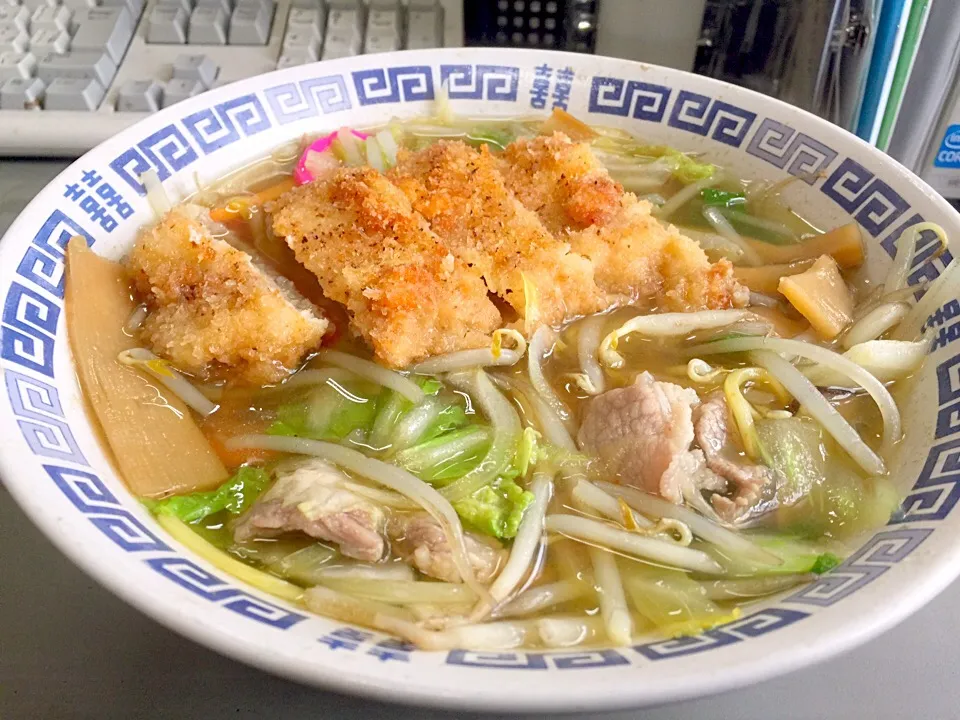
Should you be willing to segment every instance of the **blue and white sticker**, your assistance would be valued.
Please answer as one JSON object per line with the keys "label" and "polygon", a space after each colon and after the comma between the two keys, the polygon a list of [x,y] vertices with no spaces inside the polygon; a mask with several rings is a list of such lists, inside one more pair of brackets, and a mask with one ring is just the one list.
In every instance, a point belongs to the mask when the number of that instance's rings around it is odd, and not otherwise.
{"label": "blue and white sticker", "polygon": [[934,161],[934,167],[951,168],[960,168],[960,124],[955,124],[948,127]]}

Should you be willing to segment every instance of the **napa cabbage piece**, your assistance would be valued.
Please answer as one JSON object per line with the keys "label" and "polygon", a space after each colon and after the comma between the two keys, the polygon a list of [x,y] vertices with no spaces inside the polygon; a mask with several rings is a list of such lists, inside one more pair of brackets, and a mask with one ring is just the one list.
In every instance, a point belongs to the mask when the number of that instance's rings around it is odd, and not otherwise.
{"label": "napa cabbage piece", "polygon": [[[392,431],[399,419],[413,407],[413,403],[388,388],[381,389],[365,381],[359,380],[342,385],[347,395],[328,384],[317,386],[295,400],[283,404],[278,408],[276,420],[266,432],[271,435],[290,436],[329,441],[339,441],[359,429],[366,435],[372,432],[381,414],[391,413],[388,431]],[[435,434],[456,424],[456,411],[445,408],[440,417],[426,432]],[[414,379],[426,395],[435,395],[442,386],[435,378],[420,376]]]}
{"label": "napa cabbage piece", "polygon": [[273,435],[294,436],[320,440],[337,441],[342,439],[355,429],[370,431],[376,414],[376,394],[354,394],[357,400],[348,399],[336,390],[325,384],[310,391],[304,401],[283,404],[278,408],[276,421],[268,428],[267,433]]}
{"label": "napa cabbage piece", "polygon": [[841,564],[842,559],[831,550],[823,548],[821,544],[800,537],[787,535],[776,535],[774,536],[754,536],[753,540],[759,545],[782,559],[782,564],[770,569],[765,569],[759,574],[780,575],[801,574],[805,573],[822,574],[831,570]]}
{"label": "napa cabbage piece", "polygon": [[733,554],[716,547],[707,547],[703,549],[718,560],[730,578],[769,578],[800,575],[821,574],[834,568],[842,562],[840,545],[828,537],[813,536],[790,529],[775,535],[755,532],[745,534],[753,544],[767,553],[780,559],[780,563],[775,565],[755,563],[749,558]]}
{"label": "napa cabbage piece", "polygon": [[769,466],[778,472],[782,480],[777,489],[777,500],[780,505],[791,505],[804,497],[825,478],[826,459],[822,430],[816,422],[809,418],[792,417],[781,419],[767,419],[756,422],[756,431],[761,444],[765,449]]}
{"label": "napa cabbage piece", "polygon": [[776,522],[779,529],[799,537],[816,538],[823,536],[839,539],[851,538],[886,524],[899,509],[903,497],[890,480],[882,476],[862,477],[839,448],[832,444],[830,437],[824,437],[826,462],[821,480],[813,485],[802,500],[790,506],[781,506],[776,512]]}
{"label": "napa cabbage piece", "polygon": [[669,146],[663,145],[641,145],[633,148],[629,154],[638,157],[645,157],[655,159],[663,159],[669,163],[672,176],[681,183],[688,185],[712,177],[716,171],[716,166],[709,163],[699,162],[693,157]]}
{"label": "napa cabbage piece", "polygon": [[623,587],[635,610],[649,621],[665,636],[672,637],[695,634],[738,618],[740,614],[739,609],[729,610],[721,607],[709,599],[705,587],[685,573],[638,563],[619,562]]}
{"label": "napa cabbage piece", "polygon": [[[494,482],[481,488],[467,498],[453,503],[454,508],[465,524],[473,530],[502,539],[511,538],[515,536],[524,512],[534,499],[532,494],[522,489],[516,480],[525,476],[540,458],[542,451],[538,443],[539,433],[528,427],[521,436],[516,451],[507,468]],[[473,470],[483,459],[489,447],[491,435],[487,427],[472,425],[436,437],[399,453],[396,457],[398,463],[434,486],[442,487]],[[425,465],[424,460],[427,456],[434,459],[434,465]]]}
{"label": "napa cabbage piece", "polygon": [[233,515],[239,515],[246,511],[267,487],[270,483],[269,473],[261,467],[245,466],[238,469],[230,479],[214,491],[193,493],[165,498],[161,500],[144,499],[143,503],[154,514],[173,515],[185,523],[194,523],[218,512],[225,511]]}
{"label": "napa cabbage piece", "polygon": [[534,499],[533,493],[523,490],[513,479],[501,478],[492,484],[480,489],[472,497],[453,503],[454,508],[466,526],[475,531],[498,538],[506,539],[515,537],[524,513]]}
{"label": "napa cabbage piece", "polygon": [[76,364],[78,378],[122,477],[136,496],[158,498],[174,494],[215,489],[228,477],[228,472],[192,418],[189,410],[180,399],[156,385],[152,378],[120,363],[117,359],[121,352],[137,347],[137,340],[124,332],[124,326],[136,308],[127,276],[121,265],[100,257],[90,250],[82,237],[73,237],[67,245],[65,308],[71,350]]}
{"label": "napa cabbage piece", "polygon": [[[267,434],[331,441],[341,441],[359,430],[372,439],[375,452],[434,486],[443,487],[465,476],[484,460],[492,439],[492,429],[467,412],[459,398],[453,395],[419,435],[416,443],[395,453],[390,451],[390,440],[403,420],[416,406],[390,389],[383,389],[378,395],[365,391],[360,384],[351,383],[346,389],[361,402],[355,402],[328,385],[318,386],[305,396],[280,406],[276,419]],[[543,450],[539,444],[539,434],[529,427],[518,437],[517,448],[508,465],[492,482],[452,505],[465,524],[475,531],[501,539],[514,538],[524,512],[534,498],[517,483],[538,460]],[[441,383],[432,377],[414,375],[414,379],[427,396],[436,396],[442,389]],[[203,501],[198,499],[196,505],[203,506]],[[191,510],[190,501],[184,500]]]}

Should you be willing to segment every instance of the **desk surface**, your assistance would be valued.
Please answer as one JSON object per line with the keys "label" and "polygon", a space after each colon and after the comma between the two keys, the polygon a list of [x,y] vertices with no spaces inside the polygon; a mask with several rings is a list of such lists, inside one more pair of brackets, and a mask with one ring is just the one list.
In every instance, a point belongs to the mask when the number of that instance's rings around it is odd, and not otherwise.
{"label": "desk surface", "polygon": [[[169,631],[111,596],[62,557],[19,511],[6,491],[0,487],[0,544],[4,557],[0,574],[0,717],[4,720],[194,718],[206,720],[339,718],[409,720],[440,720],[482,716],[394,707],[298,686],[226,659]],[[910,619],[871,643],[837,659],[785,677],[722,696],[648,710],[604,715],[611,720],[698,720],[702,719],[813,720],[817,718],[943,720],[960,716],[960,582]],[[0,162],[0,234],[28,199],[66,165],[54,162]]]}

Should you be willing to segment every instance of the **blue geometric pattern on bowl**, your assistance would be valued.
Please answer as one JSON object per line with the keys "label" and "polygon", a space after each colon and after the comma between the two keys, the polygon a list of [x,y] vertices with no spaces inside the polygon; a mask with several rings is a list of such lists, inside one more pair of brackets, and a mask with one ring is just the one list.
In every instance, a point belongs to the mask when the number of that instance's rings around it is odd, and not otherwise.
{"label": "blue geometric pattern on bowl", "polygon": [[[546,108],[549,97],[561,108],[570,100],[572,69],[540,65],[525,75],[519,67],[495,65],[395,65],[285,82],[194,111],[153,132],[117,154],[109,164],[114,183],[94,171],[85,172],[83,183],[68,187],[63,201],[36,230],[3,301],[0,356],[17,369],[5,368],[6,394],[28,450],[40,460],[45,473],[76,509],[121,550],[139,556],[154,572],[205,600],[258,623],[285,631],[308,616],[251,595],[181,555],[144,525],[138,514],[124,507],[91,470],[64,415],[55,378],[53,359],[63,305],[65,244],[77,233],[93,244],[97,235],[84,228],[97,226],[110,231],[130,217],[121,186],[144,195],[140,175],[152,169],[162,181],[208,155],[271,128],[316,116],[319,129],[336,125],[336,115],[357,106],[432,101],[437,85],[445,85],[450,99],[493,100]],[[665,124],[737,148],[814,186],[865,227],[892,256],[904,229],[922,219],[897,192],[859,163],[783,122],[702,94],[631,79],[597,75],[586,88],[588,113],[597,124],[608,114]],[[837,568],[773,606],[695,636],[645,643],[632,649],[579,652],[449,652],[447,664],[516,670],[582,669],[670,659],[741,643],[799,622],[811,614],[806,608],[829,606],[857,592],[915,551],[933,530],[908,524],[944,520],[960,500],[960,437],[933,446],[900,515]],[[376,633],[343,627],[319,639],[332,651],[363,652],[385,660],[406,660],[414,648]],[[960,434],[960,358],[959,354],[938,366],[939,406],[937,437],[942,440]],[[932,315],[930,325],[938,329],[937,348],[960,338],[960,303],[952,301]],[[949,253],[925,263],[937,243],[932,234],[922,237],[911,282],[936,278],[950,259]]]}

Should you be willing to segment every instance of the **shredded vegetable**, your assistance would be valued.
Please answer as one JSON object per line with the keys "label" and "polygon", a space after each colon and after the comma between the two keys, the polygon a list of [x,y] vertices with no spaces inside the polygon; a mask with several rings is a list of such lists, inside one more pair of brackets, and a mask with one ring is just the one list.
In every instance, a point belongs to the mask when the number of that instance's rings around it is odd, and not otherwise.
{"label": "shredded vegetable", "polygon": [[188,406],[202,416],[207,416],[211,414],[217,409],[217,405],[208,399],[169,363],[163,360],[144,348],[134,348],[120,352],[118,356],[119,363],[143,370],[156,379],[173,392]]}
{"label": "shredded vegetable", "polygon": [[696,536],[734,555],[746,558],[751,562],[761,565],[777,565],[781,562],[779,558],[754,544],[743,534],[730,530],[683,506],[674,504],[636,489],[605,482],[597,482],[598,487],[617,497],[621,497],[633,508],[651,517],[672,518],[685,523]]}
{"label": "shredded vegetable", "polygon": [[443,497],[452,502],[465,499],[484,486],[489,484],[506,469],[515,453],[521,434],[520,422],[516,411],[509,401],[500,393],[483,371],[479,370],[472,374],[461,374],[448,376],[449,381],[466,389],[484,412],[492,427],[493,438],[486,454],[477,466],[465,475],[441,490]]}
{"label": "shredded vegetable", "polygon": [[471,621],[475,622],[487,616],[498,605],[510,597],[531,569],[543,540],[543,523],[552,492],[552,477],[545,473],[535,473],[531,488],[534,498],[533,502],[527,509],[519,528],[506,564],[488,590],[493,602],[492,606],[482,599],[470,617]]}
{"label": "shredded vegetable", "polygon": [[629,334],[636,333],[652,337],[683,337],[699,330],[727,327],[752,316],[748,311],[738,310],[709,310],[690,313],[666,313],[651,315],[642,315],[629,320],[605,337],[600,345],[599,356],[600,362],[608,367],[618,368],[623,366],[625,358],[617,352],[619,340]]}
{"label": "shredded vegetable", "polygon": [[330,350],[323,350],[317,356],[319,360],[350,371],[361,377],[393,390],[399,393],[412,402],[419,403],[424,399],[424,392],[415,382],[406,376],[370,361],[342,352]]}
{"label": "shredded vegetable", "polygon": [[619,529],[611,525],[584,517],[559,513],[547,516],[546,523],[547,529],[585,543],[618,551],[632,557],[708,574],[723,574],[723,569],[705,553],[669,542],[642,536]]}
{"label": "shredded vegetable", "polygon": [[401,468],[365,456],[359,452],[339,445],[300,438],[278,437],[263,435],[250,435],[232,438],[227,444],[230,448],[256,448],[319,457],[388,487],[415,501],[439,523],[450,545],[453,561],[462,579],[483,599],[488,593],[477,581],[467,555],[461,523],[454,509],[446,499],[430,486]]}
{"label": "shredded vegetable", "polygon": [[[862,387],[875,400],[883,419],[883,440],[888,446],[898,441],[902,435],[900,413],[890,393],[878,379],[851,360],[819,345],[792,339],[756,337],[741,337],[707,343],[694,349],[695,354],[768,351],[806,358],[829,370],[846,376],[858,387]],[[808,405],[810,393],[804,393],[802,398],[777,372],[772,372],[773,376],[790,391],[799,402],[810,410],[814,409]],[[819,407],[828,407],[838,417],[837,411],[826,401],[814,403]],[[871,460],[870,466],[876,467]]]}

